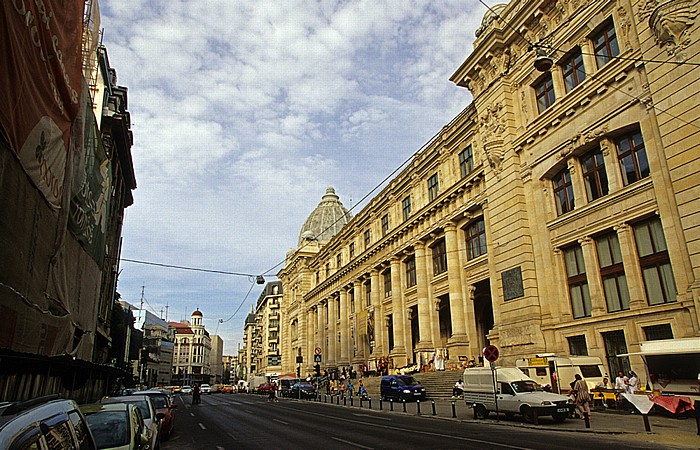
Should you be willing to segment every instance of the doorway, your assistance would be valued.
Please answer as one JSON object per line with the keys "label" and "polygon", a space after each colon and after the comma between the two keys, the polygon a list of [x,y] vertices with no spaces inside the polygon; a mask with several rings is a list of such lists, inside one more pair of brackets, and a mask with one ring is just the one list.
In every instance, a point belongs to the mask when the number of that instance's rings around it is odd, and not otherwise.
{"label": "doorway", "polygon": [[478,348],[483,348],[489,345],[488,335],[494,326],[493,306],[491,296],[489,279],[475,283],[474,302],[474,319],[476,323],[477,338]]}

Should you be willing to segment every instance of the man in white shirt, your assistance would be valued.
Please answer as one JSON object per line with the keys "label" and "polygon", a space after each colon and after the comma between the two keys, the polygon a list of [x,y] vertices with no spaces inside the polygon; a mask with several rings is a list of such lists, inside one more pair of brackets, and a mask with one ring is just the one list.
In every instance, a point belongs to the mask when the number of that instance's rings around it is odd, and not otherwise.
{"label": "man in white shirt", "polygon": [[619,371],[617,376],[615,380],[615,386],[614,386],[616,390],[621,390],[626,391],[628,387],[629,378],[624,375],[623,371]]}

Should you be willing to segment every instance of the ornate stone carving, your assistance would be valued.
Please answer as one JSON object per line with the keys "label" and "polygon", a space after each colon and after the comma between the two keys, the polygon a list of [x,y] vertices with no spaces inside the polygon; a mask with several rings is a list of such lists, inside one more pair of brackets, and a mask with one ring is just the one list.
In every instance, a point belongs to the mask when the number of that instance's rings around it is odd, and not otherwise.
{"label": "ornate stone carving", "polygon": [[648,112],[650,110],[654,107],[653,99],[651,94],[650,87],[648,83],[644,83],[642,86],[642,93],[639,97],[639,102],[643,104]]}
{"label": "ornate stone carving", "polygon": [[618,21],[618,27],[620,31],[620,36],[625,49],[630,49],[631,47],[629,37],[629,33],[631,26],[628,13],[624,6],[619,6],[617,10],[619,20]]}
{"label": "ornate stone carving", "polygon": [[638,17],[640,21],[648,18],[649,26],[656,38],[657,45],[661,48],[666,47],[667,54],[674,57],[681,62],[686,60],[686,56],[683,52],[691,42],[691,38],[686,35],[687,30],[692,26],[697,15],[697,10],[690,0],[673,0],[660,4],[655,0],[649,0],[638,10]]}

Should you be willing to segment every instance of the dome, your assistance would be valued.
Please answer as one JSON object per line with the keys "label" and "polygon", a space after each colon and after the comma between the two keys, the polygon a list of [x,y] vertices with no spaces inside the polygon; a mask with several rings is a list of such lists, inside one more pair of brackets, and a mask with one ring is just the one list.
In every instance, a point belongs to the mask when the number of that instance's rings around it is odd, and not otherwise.
{"label": "dome", "polygon": [[499,18],[507,6],[507,4],[497,4],[492,7],[486,11],[482,20],[481,26],[477,29],[475,33],[476,37],[478,37],[487,29],[490,24]]}
{"label": "dome", "polygon": [[328,187],[325,194],[316,208],[311,213],[300,230],[298,245],[302,245],[305,241],[320,241],[327,242],[351,220],[352,216],[339,200],[333,187]]}
{"label": "dome", "polygon": [[192,313],[191,316],[197,316],[202,317],[203,315],[198,309]]}

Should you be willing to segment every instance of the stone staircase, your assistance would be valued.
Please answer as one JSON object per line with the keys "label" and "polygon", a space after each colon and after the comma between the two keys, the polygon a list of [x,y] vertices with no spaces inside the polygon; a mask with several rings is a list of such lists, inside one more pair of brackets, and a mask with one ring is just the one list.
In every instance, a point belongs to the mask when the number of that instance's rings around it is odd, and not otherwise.
{"label": "stone staircase", "polygon": [[[437,372],[430,372],[411,374],[417,380],[425,387],[428,398],[450,398],[452,395],[452,389],[456,381],[462,377],[463,371],[441,371]],[[380,398],[380,385],[381,377],[369,377],[362,380],[364,385],[367,390],[369,396],[373,398]],[[356,392],[358,383],[354,382]]]}

